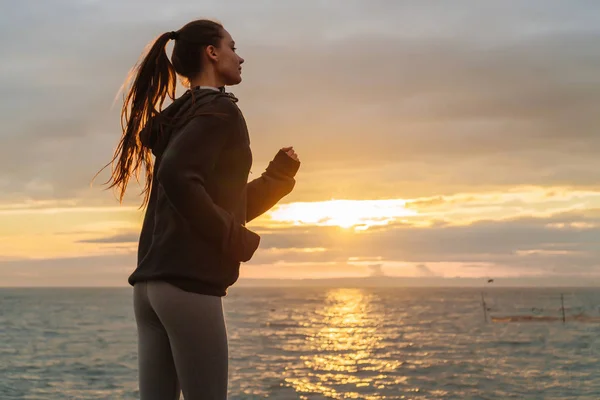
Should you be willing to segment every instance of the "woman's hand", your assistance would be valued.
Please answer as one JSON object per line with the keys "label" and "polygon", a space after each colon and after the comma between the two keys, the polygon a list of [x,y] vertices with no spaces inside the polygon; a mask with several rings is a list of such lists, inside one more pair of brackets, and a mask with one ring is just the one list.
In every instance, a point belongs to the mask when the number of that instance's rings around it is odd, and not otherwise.
{"label": "woman's hand", "polygon": [[293,149],[293,146],[289,146],[291,147],[285,147],[281,149],[283,151],[291,158],[298,162],[300,161],[297,155]]}

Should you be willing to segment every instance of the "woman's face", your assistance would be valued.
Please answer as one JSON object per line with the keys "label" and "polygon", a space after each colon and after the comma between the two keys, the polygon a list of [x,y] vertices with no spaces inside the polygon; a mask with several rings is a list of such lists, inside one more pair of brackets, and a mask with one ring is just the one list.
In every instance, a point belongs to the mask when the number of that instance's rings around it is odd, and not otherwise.
{"label": "woman's face", "polygon": [[241,64],[245,61],[235,51],[235,43],[229,33],[223,28],[223,36],[219,48],[215,48],[216,58],[212,58],[215,62],[215,68],[217,73],[220,77],[225,85],[230,86],[239,84],[242,80],[241,75]]}

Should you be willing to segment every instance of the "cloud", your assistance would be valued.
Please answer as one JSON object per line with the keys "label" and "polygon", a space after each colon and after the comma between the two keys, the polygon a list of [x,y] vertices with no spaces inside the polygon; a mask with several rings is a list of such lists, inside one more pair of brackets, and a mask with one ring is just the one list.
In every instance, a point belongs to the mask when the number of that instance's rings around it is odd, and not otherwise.
{"label": "cloud", "polygon": [[[472,185],[565,184],[596,186],[600,169],[593,150],[598,147],[598,120],[595,112],[600,104],[600,51],[596,45],[600,33],[598,19],[585,2],[570,5],[533,2],[515,8],[470,2],[411,5],[382,2],[357,2],[280,3],[266,1],[260,7],[236,1],[228,8],[216,2],[207,3],[204,11],[224,21],[240,42],[240,50],[247,60],[244,85],[234,88],[251,127],[257,170],[267,163],[280,145],[293,142],[304,161],[305,185],[298,185],[297,197],[310,190],[312,196],[322,196],[341,166],[336,193],[350,197],[356,185],[383,193],[401,186],[403,191],[424,194],[431,186],[446,192]],[[86,191],[92,175],[109,160],[119,136],[118,109],[109,110],[116,91],[145,44],[161,32],[179,27],[199,10],[188,2],[85,2],[63,1],[33,10],[20,2],[7,14],[0,41],[7,53],[0,63],[0,88],[11,95],[0,101],[0,117],[7,121],[0,150],[0,178],[5,195],[41,198],[75,197]],[[366,173],[357,175],[348,168],[373,168],[385,176],[385,183]],[[104,196],[98,189],[93,196]],[[315,170],[320,177],[309,176]]]}
{"label": "cloud", "polygon": [[421,264],[436,263],[456,263],[464,265],[484,263],[515,270],[555,273],[568,271],[582,273],[600,269],[600,253],[598,249],[600,234],[600,217],[597,212],[590,212],[591,216],[584,217],[577,213],[566,213],[544,218],[529,218],[525,217],[498,221],[481,221],[462,226],[447,225],[418,228],[401,224],[373,228],[366,231],[354,232],[332,227],[297,227],[278,230],[271,234],[263,234],[261,247],[286,249],[287,245],[296,248],[321,246],[327,250],[317,254],[311,253],[304,254],[279,252],[271,253],[259,251],[251,263],[264,264],[281,261],[292,262],[344,262],[351,258],[378,259],[382,265],[388,262],[400,262]]}
{"label": "cloud", "polygon": [[79,243],[137,243],[139,240],[139,233],[127,233],[115,235],[107,237],[103,237],[91,239],[87,239],[76,241]]}
{"label": "cloud", "polygon": [[[564,275],[583,276],[600,273],[600,253],[598,249],[600,234],[600,210],[564,213],[544,218],[517,218],[509,220],[483,221],[461,226],[443,225],[420,228],[399,224],[356,232],[335,227],[307,227],[303,226],[259,231],[262,237],[261,246],[251,261],[242,265],[242,275],[246,277],[297,278],[310,277],[403,275],[424,277],[441,276],[506,276],[535,275],[560,276]],[[124,254],[108,249],[111,254],[83,257],[51,258],[36,260],[7,258],[0,261],[0,274],[5,285],[14,282],[58,282],[68,276],[69,282],[112,283],[124,282],[135,267],[135,251],[131,248]],[[137,237],[132,233],[82,240],[87,243],[126,243]]]}
{"label": "cloud", "polygon": [[127,285],[127,278],[135,266],[135,253],[124,255],[104,255],[84,257],[74,257],[31,260],[27,259],[9,260],[0,260],[0,275],[2,279],[2,286],[102,286]]}

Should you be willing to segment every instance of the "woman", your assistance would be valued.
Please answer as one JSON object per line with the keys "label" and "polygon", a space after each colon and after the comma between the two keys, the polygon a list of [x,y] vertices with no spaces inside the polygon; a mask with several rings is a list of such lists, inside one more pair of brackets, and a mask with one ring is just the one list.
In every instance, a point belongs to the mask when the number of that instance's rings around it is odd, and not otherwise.
{"label": "woman", "polygon": [[[133,286],[135,315],[138,329],[139,381],[141,399],[178,399],[182,390],[185,400],[206,399],[227,399],[228,354],[226,329],[221,301],[227,290],[238,279],[240,263],[250,260],[259,245],[260,236],[245,227],[246,223],[268,210],[293,189],[300,162],[292,147],[281,148],[260,177],[248,183],[252,157],[248,133],[244,119],[236,104],[237,99],[223,90],[224,86],[240,84],[242,58],[235,53],[234,41],[222,25],[208,20],[196,20],[175,31],[159,36],[139,64],[122,109],[123,135],[113,159],[117,164],[113,171],[110,187],[118,187],[122,201],[129,178],[144,164],[146,171],[144,203],[147,207],[139,241],[138,264],[128,281]],[[177,75],[189,86],[189,90],[160,112],[166,96],[174,99]],[[164,50],[169,41],[174,40],[171,63]]]}

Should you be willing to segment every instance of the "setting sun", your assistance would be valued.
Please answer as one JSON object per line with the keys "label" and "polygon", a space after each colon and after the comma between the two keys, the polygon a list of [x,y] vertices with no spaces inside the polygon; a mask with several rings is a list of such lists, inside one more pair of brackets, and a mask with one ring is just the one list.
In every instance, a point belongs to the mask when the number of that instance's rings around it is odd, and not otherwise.
{"label": "setting sun", "polygon": [[333,200],[318,202],[301,202],[282,205],[269,214],[274,221],[291,223],[295,225],[302,224],[329,226],[338,226],[344,228],[353,228],[357,230],[363,230],[376,225],[385,225],[399,218],[417,215],[417,211],[406,209],[404,200],[394,199],[390,200]]}

